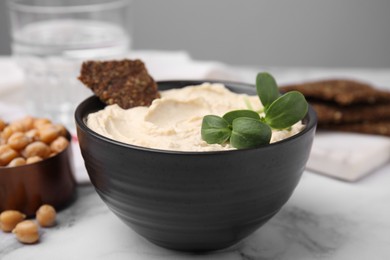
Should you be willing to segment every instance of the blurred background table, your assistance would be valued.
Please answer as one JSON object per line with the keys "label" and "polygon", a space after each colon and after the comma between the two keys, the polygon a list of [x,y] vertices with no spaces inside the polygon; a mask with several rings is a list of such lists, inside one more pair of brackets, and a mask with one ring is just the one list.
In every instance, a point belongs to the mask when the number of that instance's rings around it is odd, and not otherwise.
{"label": "blurred background table", "polygon": [[[249,237],[237,245],[221,251],[199,254],[176,252],[157,247],[136,234],[111,213],[89,183],[80,155],[76,151],[75,155],[76,169],[76,177],[79,183],[77,200],[67,208],[59,212],[57,225],[49,229],[42,229],[40,243],[33,245],[21,245],[12,234],[0,233],[0,259],[139,259],[311,259],[390,259],[390,220],[390,188],[390,165],[388,161],[357,182],[347,182],[325,176],[306,170],[292,197],[277,215]],[[213,79],[239,81],[253,84],[258,71],[267,71],[274,75],[280,84],[330,77],[352,78],[365,81],[384,88],[390,88],[390,69],[348,69],[257,67],[234,67],[211,61],[195,61],[185,52],[137,51],[129,55],[130,58],[142,58],[156,80],[179,79]],[[0,58],[0,117],[7,119],[17,118],[27,113],[22,106],[24,98],[22,91],[23,78],[12,57],[4,56]]]}

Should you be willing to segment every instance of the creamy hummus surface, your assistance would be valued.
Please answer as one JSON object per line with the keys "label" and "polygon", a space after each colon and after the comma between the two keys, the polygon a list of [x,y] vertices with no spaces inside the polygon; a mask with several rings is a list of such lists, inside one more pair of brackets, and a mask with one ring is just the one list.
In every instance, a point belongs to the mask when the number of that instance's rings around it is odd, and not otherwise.
{"label": "creamy hummus surface", "polygon": [[[160,92],[161,98],[154,100],[150,107],[136,107],[126,110],[122,109],[117,105],[110,105],[99,111],[89,115],[87,121],[88,127],[100,134],[108,138],[134,145],[151,148],[167,150],[184,151],[210,151],[236,149],[227,144],[207,144],[201,137],[201,126],[203,117],[210,114],[222,116],[228,111],[240,109],[247,109],[250,103],[251,109],[258,110],[263,108],[258,96],[251,96],[244,94],[238,94],[230,91],[223,84],[213,84],[205,83],[197,86],[190,86],[179,89],[173,89]],[[300,132],[304,126],[299,122],[290,129],[279,131],[273,130],[271,142],[279,141]]]}

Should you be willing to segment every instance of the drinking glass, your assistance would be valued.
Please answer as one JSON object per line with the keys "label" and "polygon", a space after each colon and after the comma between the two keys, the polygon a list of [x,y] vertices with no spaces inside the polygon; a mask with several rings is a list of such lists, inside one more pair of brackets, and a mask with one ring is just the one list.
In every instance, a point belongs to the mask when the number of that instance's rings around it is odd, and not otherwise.
{"label": "drinking glass", "polygon": [[10,21],[12,44],[12,53],[23,70],[25,75],[25,88],[27,110],[31,115],[49,118],[67,126],[70,130],[74,130],[74,112],[76,105],[92,93],[87,87],[83,86],[78,79],[82,62],[88,60],[101,60],[122,59],[131,48],[131,33],[129,17],[130,5],[129,0],[7,0]]}

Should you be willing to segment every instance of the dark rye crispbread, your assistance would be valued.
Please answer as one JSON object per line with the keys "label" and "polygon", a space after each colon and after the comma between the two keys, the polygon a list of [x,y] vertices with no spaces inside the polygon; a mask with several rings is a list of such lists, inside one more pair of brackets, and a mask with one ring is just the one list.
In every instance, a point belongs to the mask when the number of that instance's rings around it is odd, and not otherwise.
{"label": "dark rye crispbread", "polygon": [[300,91],[308,99],[316,99],[336,103],[343,106],[362,103],[370,104],[386,102],[390,102],[390,92],[379,90],[371,85],[353,80],[341,79],[330,79],[326,80],[312,81],[304,83],[287,85],[281,87],[281,91],[285,92],[293,90]]}
{"label": "dark rye crispbread", "polygon": [[341,106],[331,103],[317,102],[313,101],[309,101],[312,106],[316,112],[319,124],[332,124],[349,123],[353,123],[369,121],[373,121],[390,120],[390,101],[388,104],[384,103],[376,104],[367,104],[348,106]]}
{"label": "dark rye crispbread", "polygon": [[324,124],[319,128],[323,129],[339,131],[350,132],[354,132],[368,134],[382,135],[386,136],[390,136],[390,121],[379,121],[375,122],[368,121],[364,122],[357,123],[343,124]]}
{"label": "dark rye crispbread", "polygon": [[83,62],[80,73],[79,80],[85,85],[93,91],[95,95],[99,97],[101,101],[109,105],[113,104],[117,104],[124,109],[140,106],[149,106],[155,98],[160,97],[156,83],[153,78],[149,75],[144,63],[140,60],[135,60],[123,59],[125,60],[113,61],[89,61]]}
{"label": "dark rye crispbread", "polygon": [[316,112],[318,119],[318,129],[324,129],[340,131],[345,131],[390,136],[390,92],[377,89],[371,85],[365,83],[352,80],[334,79],[329,79],[289,85],[281,86],[281,92],[285,92],[295,90],[300,91],[306,98]]}

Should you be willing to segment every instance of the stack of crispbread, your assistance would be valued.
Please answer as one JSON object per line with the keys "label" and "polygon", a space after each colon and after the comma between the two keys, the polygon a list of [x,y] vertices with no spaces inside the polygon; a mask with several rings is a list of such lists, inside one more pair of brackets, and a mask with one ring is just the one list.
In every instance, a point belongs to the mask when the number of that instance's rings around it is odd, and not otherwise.
{"label": "stack of crispbread", "polygon": [[346,131],[390,136],[390,92],[378,89],[368,84],[352,80],[340,79],[331,79],[327,80],[313,81],[304,83],[281,86],[281,91],[285,92],[293,90],[297,90],[304,94],[307,100],[317,112],[319,129],[328,129],[340,131]]}

